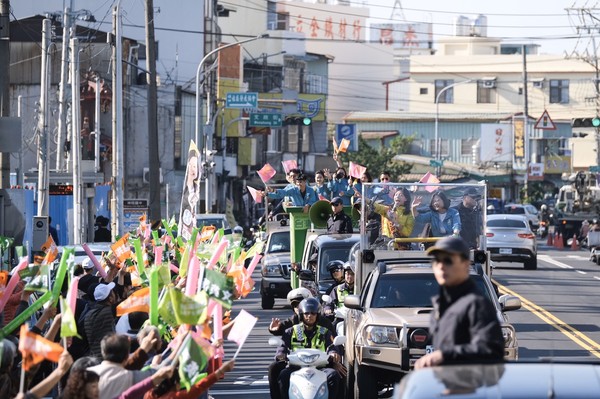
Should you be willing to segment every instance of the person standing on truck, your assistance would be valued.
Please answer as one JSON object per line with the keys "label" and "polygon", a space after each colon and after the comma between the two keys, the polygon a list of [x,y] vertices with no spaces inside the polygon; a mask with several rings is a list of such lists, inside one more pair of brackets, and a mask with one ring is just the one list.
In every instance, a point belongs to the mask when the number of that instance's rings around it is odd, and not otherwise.
{"label": "person standing on truck", "polygon": [[327,234],[353,234],[352,220],[344,211],[343,206],[343,202],[342,198],[338,197],[334,197],[331,201],[332,213],[329,217],[327,221]]}
{"label": "person standing on truck", "polygon": [[477,362],[499,362],[503,360],[504,348],[504,341],[500,325],[493,305],[480,291],[469,275],[470,265],[470,251],[466,242],[461,237],[447,237],[439,241],[426,252],[433,257],[432,266],[435,277],[440,287],[439,295],[432,298],[433,310],[431,314],[430,329],[434,351],[421,357],[415,364],[415,369],[468,361]]}
{"label": "person standing on truck", "polygon": [[450,207],[451,201],[443,191],[439,190],[432,194],[429,210],[424,213],[419,214],[416,208],[421,205],[422,197],[417,195],[412,204],[412,212],[416,223],[429,223],[431,226],[431,236],[436,237],[459,236],[461,231],[461,224],[460,217],[457,210]]}
{"label": "person standing on truck", "polygon": [[295,177],[295,186],[291,187],[289,186],[283,189],[274,189],[267,186],[267,191],[262,194],[272,199],[280,199],[288,197],[291,204],[291,206],[304,207],[304,213],[307,213],[311,205],[317,202],[318,198],[316,193],[312,187],[307,186],[307,177],[302,173]]}
{"label": "person standing on truck", "polygon": [[482,222],[481,209],[479,205],[480,195],[475,187],[468,187],[463,194],[462,202],[453,208],[458,211],[461,223],[460,235],[467,243],[472,250],[478,248],[478,239],[481,233]]}

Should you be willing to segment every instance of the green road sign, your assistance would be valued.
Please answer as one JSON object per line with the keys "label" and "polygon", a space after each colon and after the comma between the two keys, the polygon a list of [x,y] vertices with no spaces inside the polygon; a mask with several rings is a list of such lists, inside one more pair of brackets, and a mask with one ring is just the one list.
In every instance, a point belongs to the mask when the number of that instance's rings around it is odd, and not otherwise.
{"label": "green road sign", "polygon": [[250,113],[249,127],[282,127],[282,114],[278,113]]}
{"label": "green road sign", "polygon": [[430,166],[433,167],[442,167],[443,165],[443,160],[438,161],[433,159],[429,161]]}
{"label": "green road sign", "polygon": [[226,108],[258,108],[258,93],[252,92],[231,92],[226,94]]}
{"label": "green road sign", "polygon": [[589,171],[595,173],[600,173],[600,166],[596,165],[589,167]]}

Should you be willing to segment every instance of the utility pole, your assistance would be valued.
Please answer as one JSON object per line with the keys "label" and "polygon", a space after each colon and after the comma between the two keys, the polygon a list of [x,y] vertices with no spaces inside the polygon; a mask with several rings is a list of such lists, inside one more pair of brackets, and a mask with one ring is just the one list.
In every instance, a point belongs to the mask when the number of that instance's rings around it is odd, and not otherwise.
{"label": "utility pole", "polygon": [[71,142],[72,173],[73,187],[73,212],[74,236],[73,244],[81,244],[84,231],[85,230],[83,212],[83,188],[81,172],[81,138],[80,103],[80,88],[79,65],[79,46],[77,37],[70,39],[71,55],[71,88],[72,92],[71,117],[71,129],[72,133]]}
{"label": "utility pole", "polygon": [[[10,57],[10,0],[0,0],[0,117],[10,117],[10,81],[9,77]],[[10,187],[10,153],[0,153],[0,189]]]}
{"label": "utility pole", "polygon": [[522,45],[523,73],[523,110],[524,126],[523,124],[524,131],[525,173],[524,180],[525,196],[528,200],[529,196],[529,190],[528,181],[530,158],[529,126],[528,109],[528,85],[527,83],[528,79],[527,68],[526,45]]}
{"label": "utility pole", "polygon": [[59,106],[58,131],[57,144],[56,167],[57,172],[65,169],[64,151],[63,148],[67,135],[67,102],[69,55],[68,53],[70,37],[71,9],[65,7],[63,17],[63,32],[61,52],[61,72],[59,92]]}
{"label": "utility pole", "polygon": [[123,78],[122,73],[122,40],[120,6],[120,0],[117,0],[117,4],[113,10],[113,35],[115,42],[113,45],[112,75],[113,81],[113,99],[112,118],[113,122],[112,129],[112,173],[111,222],[111,228],[112,240],[115,241],[117,235],[121,235],[121,225],[123,205],[123,176],[124,172],[123,167],[123,131],[122,108],[122,92],[123,86],[122,82]]}
{"label": "utility pole", "polygon": [[160,161],[158,151],[157,104],[156,63],[154,25],[154,15],[153,0],[146,0],[145,5],[145,13],[146,45],[148,96],[148,139],[149,151],[148,150],[149,161],[149,221],[156,221],[161,219],[161,204],[160,199],[161,195],[160,178]]}
{"label": "utility pole", "polygon": [[48,154],[48,124],[47,120],[48,112],[48,94],[50,87],[51,65],[49,61],[49,50],[51,43],[51,19],[44,19],[42,23],[41,69],[40,84],[40,98],[38,126],[38,173],[37,196],[37,216],[47,216],[49,207],[49,177]]}

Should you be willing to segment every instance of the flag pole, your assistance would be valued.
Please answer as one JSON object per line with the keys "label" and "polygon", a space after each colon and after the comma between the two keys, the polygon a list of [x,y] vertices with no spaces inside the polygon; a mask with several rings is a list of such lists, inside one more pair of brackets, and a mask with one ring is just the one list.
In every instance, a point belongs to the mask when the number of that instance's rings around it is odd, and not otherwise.
{"label": "flag pole", "polygon": [[234,355],[233,359],[234,361],[237,357],[237,356],[239,353],[243,345],[240,345]]}
{"label": "flag pole", "polygon": [[22,363],[21,369],[20,384],[19,393],[24,394],[25,380],[25,371],[23,361]]}

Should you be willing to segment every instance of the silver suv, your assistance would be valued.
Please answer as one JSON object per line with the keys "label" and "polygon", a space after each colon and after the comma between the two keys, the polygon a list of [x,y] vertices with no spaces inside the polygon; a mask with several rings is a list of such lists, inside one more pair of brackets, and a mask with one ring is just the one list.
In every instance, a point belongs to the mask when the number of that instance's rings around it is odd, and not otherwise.
{"label": "silver suv", "polygon": [[[376,267],[367,278],[361,295],[350,295],[345,298],[345,306],[350,309],[345,321],[347,340],[345,347],[348,369],[348,395],[354,393],[355,398],[376,398],[380,389],[399,380],[403,374],[409,372],[418,358],[433,350],[429,330],[430,314],[432,310],[431,297],[439,293],[439,286],[436,281],[428,258],[420,259],[411,258],[379,261]],[[518,356],[518,344],[514,328],[509,323],[504,311],[520,309],[521,305],[519,298],[504,295],[499,298],[489,278],[479,264],[472,267],[471,276],[484,295],[489,298],[497,312],[505,340],[505,360],[516,360]]]}
{"label": "silver suv", "polygon": [[533,232],[537,232],[540,224],[539,218],[538,216],[539,212],[536,207],[530,204],[506,204],[503,209],[503,214],[509,214],[522,215],[526,217]]}

